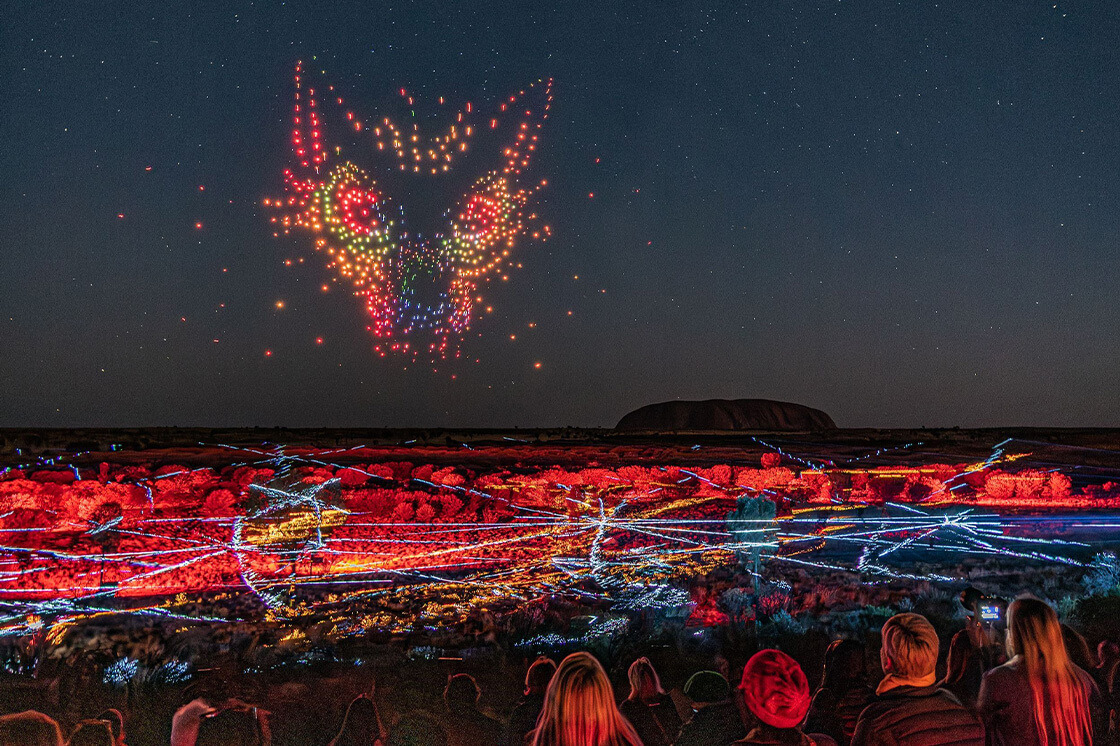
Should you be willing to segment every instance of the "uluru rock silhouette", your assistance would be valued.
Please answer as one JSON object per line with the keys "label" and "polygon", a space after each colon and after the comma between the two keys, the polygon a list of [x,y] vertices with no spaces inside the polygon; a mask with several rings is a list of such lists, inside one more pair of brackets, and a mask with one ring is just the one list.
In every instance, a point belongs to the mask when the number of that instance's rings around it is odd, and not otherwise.
{"label": "uluru rock silhouette", "polygon": [[830,416],[823,411],[798,404],[764,399],[713,399],[700,401],[678,400],[646,405],[623,416],[615,427],[616,431],[725,431],[748,430],[784,431],[819,431],[836,429],[836,425]]}

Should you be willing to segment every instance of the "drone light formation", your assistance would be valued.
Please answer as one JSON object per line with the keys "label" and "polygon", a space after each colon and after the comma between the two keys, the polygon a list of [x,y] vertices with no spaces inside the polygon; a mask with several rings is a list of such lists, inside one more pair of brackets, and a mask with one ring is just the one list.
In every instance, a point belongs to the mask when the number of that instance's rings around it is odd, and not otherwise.
{"label": "drone light formation", "polygon": [[[364,302],[378,354],[394,352],[434,359],[460,355],[458,339],[471,325],[475,303],[481,302],[480,285],[510,260],[518,239],[528,232],[535,240],[546,240],[551,230],[546,224],[530,231],[527,225],[538,217],[525,211],[531,197],[546,181],[527,187],[519,183],[529,165],[552,103],[551,79],[539,81],[500,104],[498,116],[489,119],[490,129],[503,128],[512,117],[516,130],[501,150],[500,166],[478,178],[459,202],[445,213],[446,229],[426,237],[407,231],[403,207],[387,196],[369,174],[349,160],[341,159],[342,147],[328,147],[317,89],[306,84],[302,63],[296,65],[292,141],[296,164],[284,171],[285,197],[263,200],[266,206],[279,208],[283,214],[272,218],[278,236],[296,229],[312,234],[315,249],[328,256],[328,265]],[[425,138],[415,121],[409,129],[386,117],[371,127],[352,111],[345,112],[346,127],[355,133],[372,135],[371,151],[393,161],[393,169],[431,178],[451,171],[457,157],[466,153],[477,128],[470,120],[475,108],[468,102],[454,117],[454,123],[435,137]],[[413,99],[403,87],[399,93],[411,108]],[[341,108],[343,100],[327,85],[327,91]],[[536,93],[536,104],[527,103],[530,92]],[[340,158],[331,165],[331,151]]]}

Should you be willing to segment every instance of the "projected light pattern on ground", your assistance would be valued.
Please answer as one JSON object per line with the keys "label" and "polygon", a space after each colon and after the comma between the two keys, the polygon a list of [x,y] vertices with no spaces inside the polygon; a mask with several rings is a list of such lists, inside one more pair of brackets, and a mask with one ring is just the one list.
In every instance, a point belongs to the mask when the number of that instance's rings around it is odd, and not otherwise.
{"label": "projected light pattern on ground", "polygon": [[[526,233],[543,241],[551,232],[547,225],[529,229],[536,215],[524,212],[533,193],[545,184],[544,180],[531,187],[518,185],[522,173],[529,165],[552,102],[551,81],[539,81],[503,102],[487,125],[491,130],[513,130],[501,150],[501,166],[480,176],[457,204],[445,212],[446,229],[425,237],[407,230],[403,206],[384,193],[374,178],[342,155],[342,145],[328,145],[321,97],[314,86],[306,83],[302,63],[296,67],[293,142],[296,165],[284,171],[286,196],[263,201],[283,214],[273,218],[277,235],[297,229],[312,234],[315,248],[328,256],[328,266],[364,300],[378,353],[397,352],[436,359],[458,354],[457,338],[470,327],[482,282],[509,263],[517,240]],[[352,133],[373,135],[367,144],[370,156],[390,153],[400,171],[433,177],[449,172],[457,156],[465,154],[475,129],[470,117],[474,108],[468,102],[446,131],[428,139],[415,122],[409,133],[387,117],[371,126],[347,110],[346,126]],[[344,101],[327,85],[327,96],[341,106]],[[411,107],[413,100],[402,88],[401,93]]]}
{"label": "projected light pattern on ground", "polygon": [[631,609],[686,606],[692,582],[719,568],[737,567],[747,583],[758,570],[786,566],[857,574],[863,582],[952,581],[950,574],[911,571],[915,557],[948,567],[966,557],[992,557],[1081,568],[1094,549],[1088,542],[1057,537],[1037,508],[1064,512],[1062,527],[1116,534],[1120,483],[1109,481],[1073,489],[1070,479],[1056,470],[1014,469],[1028,455],[1002,443],[979,463],[862,467],[818,463],[799,471],[775,465],[782,457],[762,459],[770,466],[625,466],[613,468],[503,470],[370,461],[371,449],[323,450],[285,448],[229,449],[225,466],[198,468],[101,465],[97,470],[59,464],[23,464],[0,473],[0,634],[28,634],[47,618],[65,622],[118,611],[163,618],[223,618],[198,611],[203,594],[248,595],[270,620],[321,614],[360,603],[371,609],[351,626],[354,633],[411,622],[459,619],[480,608],[508,609],[546,596]]}

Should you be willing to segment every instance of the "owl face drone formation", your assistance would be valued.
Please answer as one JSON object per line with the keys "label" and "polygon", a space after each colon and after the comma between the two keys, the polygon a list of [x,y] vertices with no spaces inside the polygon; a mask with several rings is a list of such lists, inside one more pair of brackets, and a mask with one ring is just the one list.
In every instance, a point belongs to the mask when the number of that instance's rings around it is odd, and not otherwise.
{"label": "owl face drone formation", "polygon": [[[508,263],[517,239],[526,234],[543,241],[551,232],[546,224],[531,230],[526,225],[537,216],[524,213],[531,197],[546,181],[527,188],[519,185],[521,174],[528,167],[551,104],[551,80],[539,81],[506,100],[484,126],[496,131],[514,119],[515,132],[501,150],[501,165],[477,179],[459,203],[445,213],[446,229],[426,237],[406,231],[403,208],[386,195],[366,172],[346,159],[330,164],[330,153],[341,156],[341,147],[328,145],[324,133],[327,128],[315,88],[305,84],[302,62],[296,66],[292,143],[297,165],[284,171],[286,196],[264,202],[281,210],[284,214],[272,218],[277,235],[299,229],[313,234],[316,249],[329,257],[328,266],[364,300],[377,353],[399,352],[414,357],[426,355],[433,359],[459,355],[458,338],[470,327],[481,284]],[[389,159],[393,170],[430,177],[446,174],[467,150],[476,129],[468,102],[445,132],[427,138],[415,122],[409,131],[385,117],[374,126],[345,111],[346,129],[362,137],[372,135],[371,150],[382,159]],[[343,101],[328,84],[327,93],[341,108]],[[413,100],[403,88],[400,93],[412,107]],[[528,104],[530,92],[540,103]]]}

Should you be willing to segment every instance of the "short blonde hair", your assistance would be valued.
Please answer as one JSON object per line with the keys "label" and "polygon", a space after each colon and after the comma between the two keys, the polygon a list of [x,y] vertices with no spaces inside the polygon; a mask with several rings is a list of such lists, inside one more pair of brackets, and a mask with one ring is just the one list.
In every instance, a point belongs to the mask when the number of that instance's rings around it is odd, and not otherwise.
{"label": "short blonde hair", "polygon": [[935,672],[939,649],[939,639],[932,625],[924,616],[912,613],[903,613],[891,617],[882,627],[882,656],[884,663],[889,662],[891,674],[906,678],[919,678]]}

